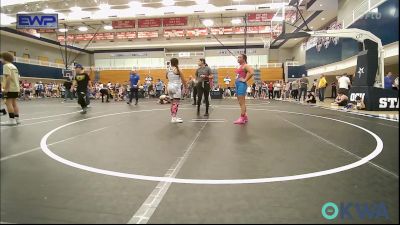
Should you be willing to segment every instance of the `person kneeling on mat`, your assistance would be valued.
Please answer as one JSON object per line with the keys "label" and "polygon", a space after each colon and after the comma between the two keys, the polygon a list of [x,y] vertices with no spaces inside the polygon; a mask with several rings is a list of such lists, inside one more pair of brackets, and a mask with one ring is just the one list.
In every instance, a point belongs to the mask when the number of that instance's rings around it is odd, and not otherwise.
{"label": "person kneeling on mat", "polygon": [[78,104],[80,104],[82,108],[82,114],[86,114],[87,110],[87,105],[86,96],[88,89],[88,84],[91,87],[89,74],[85,73],[83,66],[79,64],[76,64],[75,68],[76,74],[75,78],[73,82],[73,87],[71,87],[71,91],[74,86],[77,86]]}
{"label": "person kneeling on mat", "polygon": [[178,59],[174,58],[173,58],[169,61],[171,62],[171,66],[167,69],[166,76],[169,82],[168,83],[168,91],[169,95],[173,100],[172,99],[171,110],[171,117],[172,115],[171,123],[181,123],[184,121],[180,118],[177,118],[177,114],[181,97],[181,87],[183,83],[186,89],[186,80],[185,80],[182,72],[179,68],[179,63]]}

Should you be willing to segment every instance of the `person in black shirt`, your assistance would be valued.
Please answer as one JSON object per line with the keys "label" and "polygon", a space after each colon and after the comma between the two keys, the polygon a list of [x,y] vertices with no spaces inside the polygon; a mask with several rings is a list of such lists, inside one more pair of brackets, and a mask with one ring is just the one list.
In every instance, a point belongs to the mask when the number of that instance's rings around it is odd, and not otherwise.
{"label": "person in black shirt", "polygon": [[316,104],[316,99],[314,95],[314,92],[310,91],[309,91],[306,101],[307,103]]}
{"label": "person in black shirt", "polygon": [[78,64],[76,64],[75,67],[75,71],[76,73],[75,78],[73,82],[73,86],[77,86],[78,104],[80,104],[82,108],[82,114],[86,114],[87,109],[86,94],[88,90],[88,85],[90,85],[90,78],[88,74],[84,72],[84,69],[82,65]]}
{"label": "person in black shirt", "polygon": [[206,106],[206,111],[204,115],[204,116],[208,117],[209,115],[209,103],[210,85],[210,81],[213,77],[212,71],[211,70],[206,63],[206,61],[204,58],[200,58],[198,62],[199,67],[196,72],[195,74],[197,83],[197,98],[198,96],[197,103],[197,113],[199,116],[200,112],[200,108],[201,102],[203,95],[204,95]]}

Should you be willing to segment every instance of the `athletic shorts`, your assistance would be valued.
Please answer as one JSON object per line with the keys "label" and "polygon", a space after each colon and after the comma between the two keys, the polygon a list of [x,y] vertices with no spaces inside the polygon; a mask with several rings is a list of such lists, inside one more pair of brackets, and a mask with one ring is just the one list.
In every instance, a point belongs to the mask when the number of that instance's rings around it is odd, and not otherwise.
{"label": "athletic shorts", "polygon": [[19,96],[19,92],[10,92],[4,93],[3,91],[3,98],[6,99],[18,98]]}
{"label": "athletic shorts", "polygon": [[236,80],[235,82],[236,88],[236,92],[237,96],[246,96],[247,84],[247,83]]}
{"label": "athletic shorts", "polygon": [[182,94],[181,93],[181,86],[182,85],[178,84],[169,83],[168,86],[168,90],[169,96],[175,99],[180,99]]}

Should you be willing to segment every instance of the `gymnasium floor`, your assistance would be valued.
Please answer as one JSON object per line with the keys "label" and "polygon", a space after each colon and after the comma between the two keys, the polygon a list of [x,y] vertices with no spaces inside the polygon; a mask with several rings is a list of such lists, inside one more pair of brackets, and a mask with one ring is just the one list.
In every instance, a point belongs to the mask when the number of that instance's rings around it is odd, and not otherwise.
{"label": "gymnasium floor", "polygon": [[[22,124],[17,127],[1,127],[1,223],[399,223],[399,126],[398,122],[278,101],[248,101],[250,122],[244,126],[231,124],[238,116],[239,110],[235,100],[213,100],[209,121],[195,115],[195,107],[185,100],[178,115],[184,119],[184,124],[169,124],[169,105],[157,105],[154,100],[141,101],[139,106],[129,106],[124,103],[107,103],[94,102],[86,115],[79,114],[79,106],[74,102],[62,104],[57,99],[21,102]],[[355,209],[351,209],[354,218],[327,220],[321,214],[321,208],[326,202],[343,203],[368,203],[383,202],[388,209],[389,219],[362,220],[356,216]]]}

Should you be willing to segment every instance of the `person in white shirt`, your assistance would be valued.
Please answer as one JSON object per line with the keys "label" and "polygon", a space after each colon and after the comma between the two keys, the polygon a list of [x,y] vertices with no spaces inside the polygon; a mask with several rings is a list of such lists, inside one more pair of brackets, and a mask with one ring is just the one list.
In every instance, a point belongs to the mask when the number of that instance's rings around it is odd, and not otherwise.
{"label": "person in white shirt", "polygon": [[344,75],[343,75],[338,79],[339,91],[340,92],[347,96],[348,98],[349,94],[349,89],[351,85],[351,82],[349,78],[345,73]]}
{"label": "person in white shirt", "polygon": [[273,88],[274,94],[274,98],[276,99],[280,99],[281,97],[281,89],[282,87],[279,81],[276,81],[274,85],[274,90]]}

